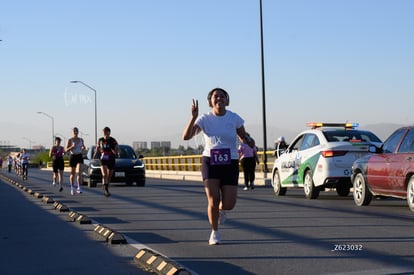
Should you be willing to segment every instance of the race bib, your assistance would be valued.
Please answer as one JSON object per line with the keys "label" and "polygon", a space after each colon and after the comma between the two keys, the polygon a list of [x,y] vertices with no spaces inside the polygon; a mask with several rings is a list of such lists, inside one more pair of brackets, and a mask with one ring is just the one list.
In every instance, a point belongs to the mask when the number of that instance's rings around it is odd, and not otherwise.
{"label": "race bib", "polygon": [[102,154],[101,159],[102,160],[109,160],[110,158],[111,157],[107,154]]}
{"label": "race bib", "polygon": [[231,164],[231,156],[230,149],[228,148],[224,148],[222,149],[211,149],[210,154],[210,165],[227,165]]}

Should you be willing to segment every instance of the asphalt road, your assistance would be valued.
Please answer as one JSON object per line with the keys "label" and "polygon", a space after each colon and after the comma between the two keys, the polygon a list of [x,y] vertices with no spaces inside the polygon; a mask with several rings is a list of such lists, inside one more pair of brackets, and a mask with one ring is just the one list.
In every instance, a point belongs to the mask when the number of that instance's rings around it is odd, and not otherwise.
{"label": "asphalt road", "polygon": [[[1,231],[0,240],[0,268],[3,274],[34,274],[47,272],[53,274],[90,274],[91,270],[105,274],[144,274],[133,260],[139,250],[145,248],[165,256],[194,274],[414,274],[414,213],[410,212],[405,201],[396,199],[374,200],[369,207],[355,207],[351,196],[339,198],[335,192],[321,192],[318,200],[306,200],[301,189],[289,190],[285,197],[275,197],[271,188],[259,187],[252,191],[243,191],[240,185],[237,207],[228,214],[228,221],[220,228],[223,244],[216,246],[207,245],[210,231],[206,215],[206,200],[201,182],[149,179],[145,187],[126,186],[117,184],[110,189],[112,196],[105,199],[100,188],[84,188],[83,194],[71,196],[67,184],[61,194],[50,182],[51,172],[32,169],[29,173],[29,180],[24,184],[68,206],[71,210],[84,214],[95,223],[106,225],[126,237],[128,244],[110,245],[96,237],[92,225],[78,224],[67,220],[67,213],[63,213],[5,181],[0,180]],[[5,174],[13,179],[18,179],[13,175]]]}

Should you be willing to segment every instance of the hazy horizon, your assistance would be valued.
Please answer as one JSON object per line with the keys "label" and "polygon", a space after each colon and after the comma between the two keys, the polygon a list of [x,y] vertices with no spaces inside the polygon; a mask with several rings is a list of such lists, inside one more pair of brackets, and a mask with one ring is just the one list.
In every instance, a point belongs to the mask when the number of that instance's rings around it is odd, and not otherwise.
{"label": "hazy horizon", "polygon": [[[173,147],[197,144],[198,140],[182,141],[181,134],[190,116],[192,98],[199,99],[201,113],[210,111],[206,99],[208,91],[215,87],[222,87],[230,93],[230,109],[244,118],[246,129],[254,135],[259,146],[263,146],[262,87],[259,12],[259,0],[168,1],[164,0],[79,1],[53,1],[3,0],[0,11],[0,95],[1,101],[0,142],[25,147],[31,144],[50,147],[52,140],[52,120],[55,134],[66,138],[71,136],[71,129],[77,125],[87,145],[95,144],[94,90],[96,90],[98,138],[103,127],[109,126],[120,143],[130,144],[134,141],[171,141]],[[363,127],[380,123],[409,124],[412,120],[410,113],[414,87],[414,38],[413,34],[414,24],[414,1],[406,0],[291,1],[263,0],[263,29],[267,134],[267,146],[271,147],[278,136],[291,136],[306,128],[308,121],[357,122]],[[75,80],[82,81],[93,89],[78,83],[69,83]]]}

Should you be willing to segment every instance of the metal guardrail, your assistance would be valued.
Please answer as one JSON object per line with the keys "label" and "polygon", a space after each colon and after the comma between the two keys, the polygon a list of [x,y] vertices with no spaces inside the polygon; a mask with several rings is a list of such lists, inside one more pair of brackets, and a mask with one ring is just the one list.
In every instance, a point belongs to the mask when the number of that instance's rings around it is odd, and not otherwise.
{"label": "metal guardrail", "polygon": [[[183,156],[175,156],[153,157],[145,157],[143,160],[146,166],[146,170],[172,171],[201,171],[201,163],[202,155],[185,155]],[[268,159],[267,163],[268,169],[272,168],[274,160],[274,151],[267,151],[266,154]],[[260,162],[258,166],[257,164],[256,170],[264,172],[264,152],[258,152]]]}
{"label": "metal guardrail", "polygon": [[[147,170],[170,171],[187,171],[192,172],[201,171],[201,165],[202,155],[184,155],[182,156],[173,156],[151,157],[144,157],[143,160],[145,164]],[[256,171],[264,172],[264,154],[261,150],[258,154],[260,162],[256,167]],[[268,169],[272,168],[275,157],[274,156],[274,151],[265,151],[268,159],[267,164]],[[52,167],[52,162],[47,162],[47,167],[50,168]],[[69,167],[69,161],[64,161],[65,167]],[[241,172],[242,170],[241,166],[240,168]]]}
{"label": "metal guardrail", "polygon": [[[53,163],[54,162],[50,161],[46,163],[46,168],[51,168],[53,167]],[[64,166],[65,168],[70,167],[69,162],[69,160],[65,160],[64,162]]]}

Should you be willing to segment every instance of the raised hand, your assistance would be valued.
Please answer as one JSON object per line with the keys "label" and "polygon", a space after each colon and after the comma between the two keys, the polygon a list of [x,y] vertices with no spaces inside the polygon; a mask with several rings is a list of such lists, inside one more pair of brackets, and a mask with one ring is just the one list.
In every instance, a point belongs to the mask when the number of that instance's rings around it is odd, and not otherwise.
{"label": "raised hand", "polygon": [[192,112],[192,116],[193,118],[197,118],[198,116],[198,100],[194,99],[192,101],[192,106],[191,110]]}

